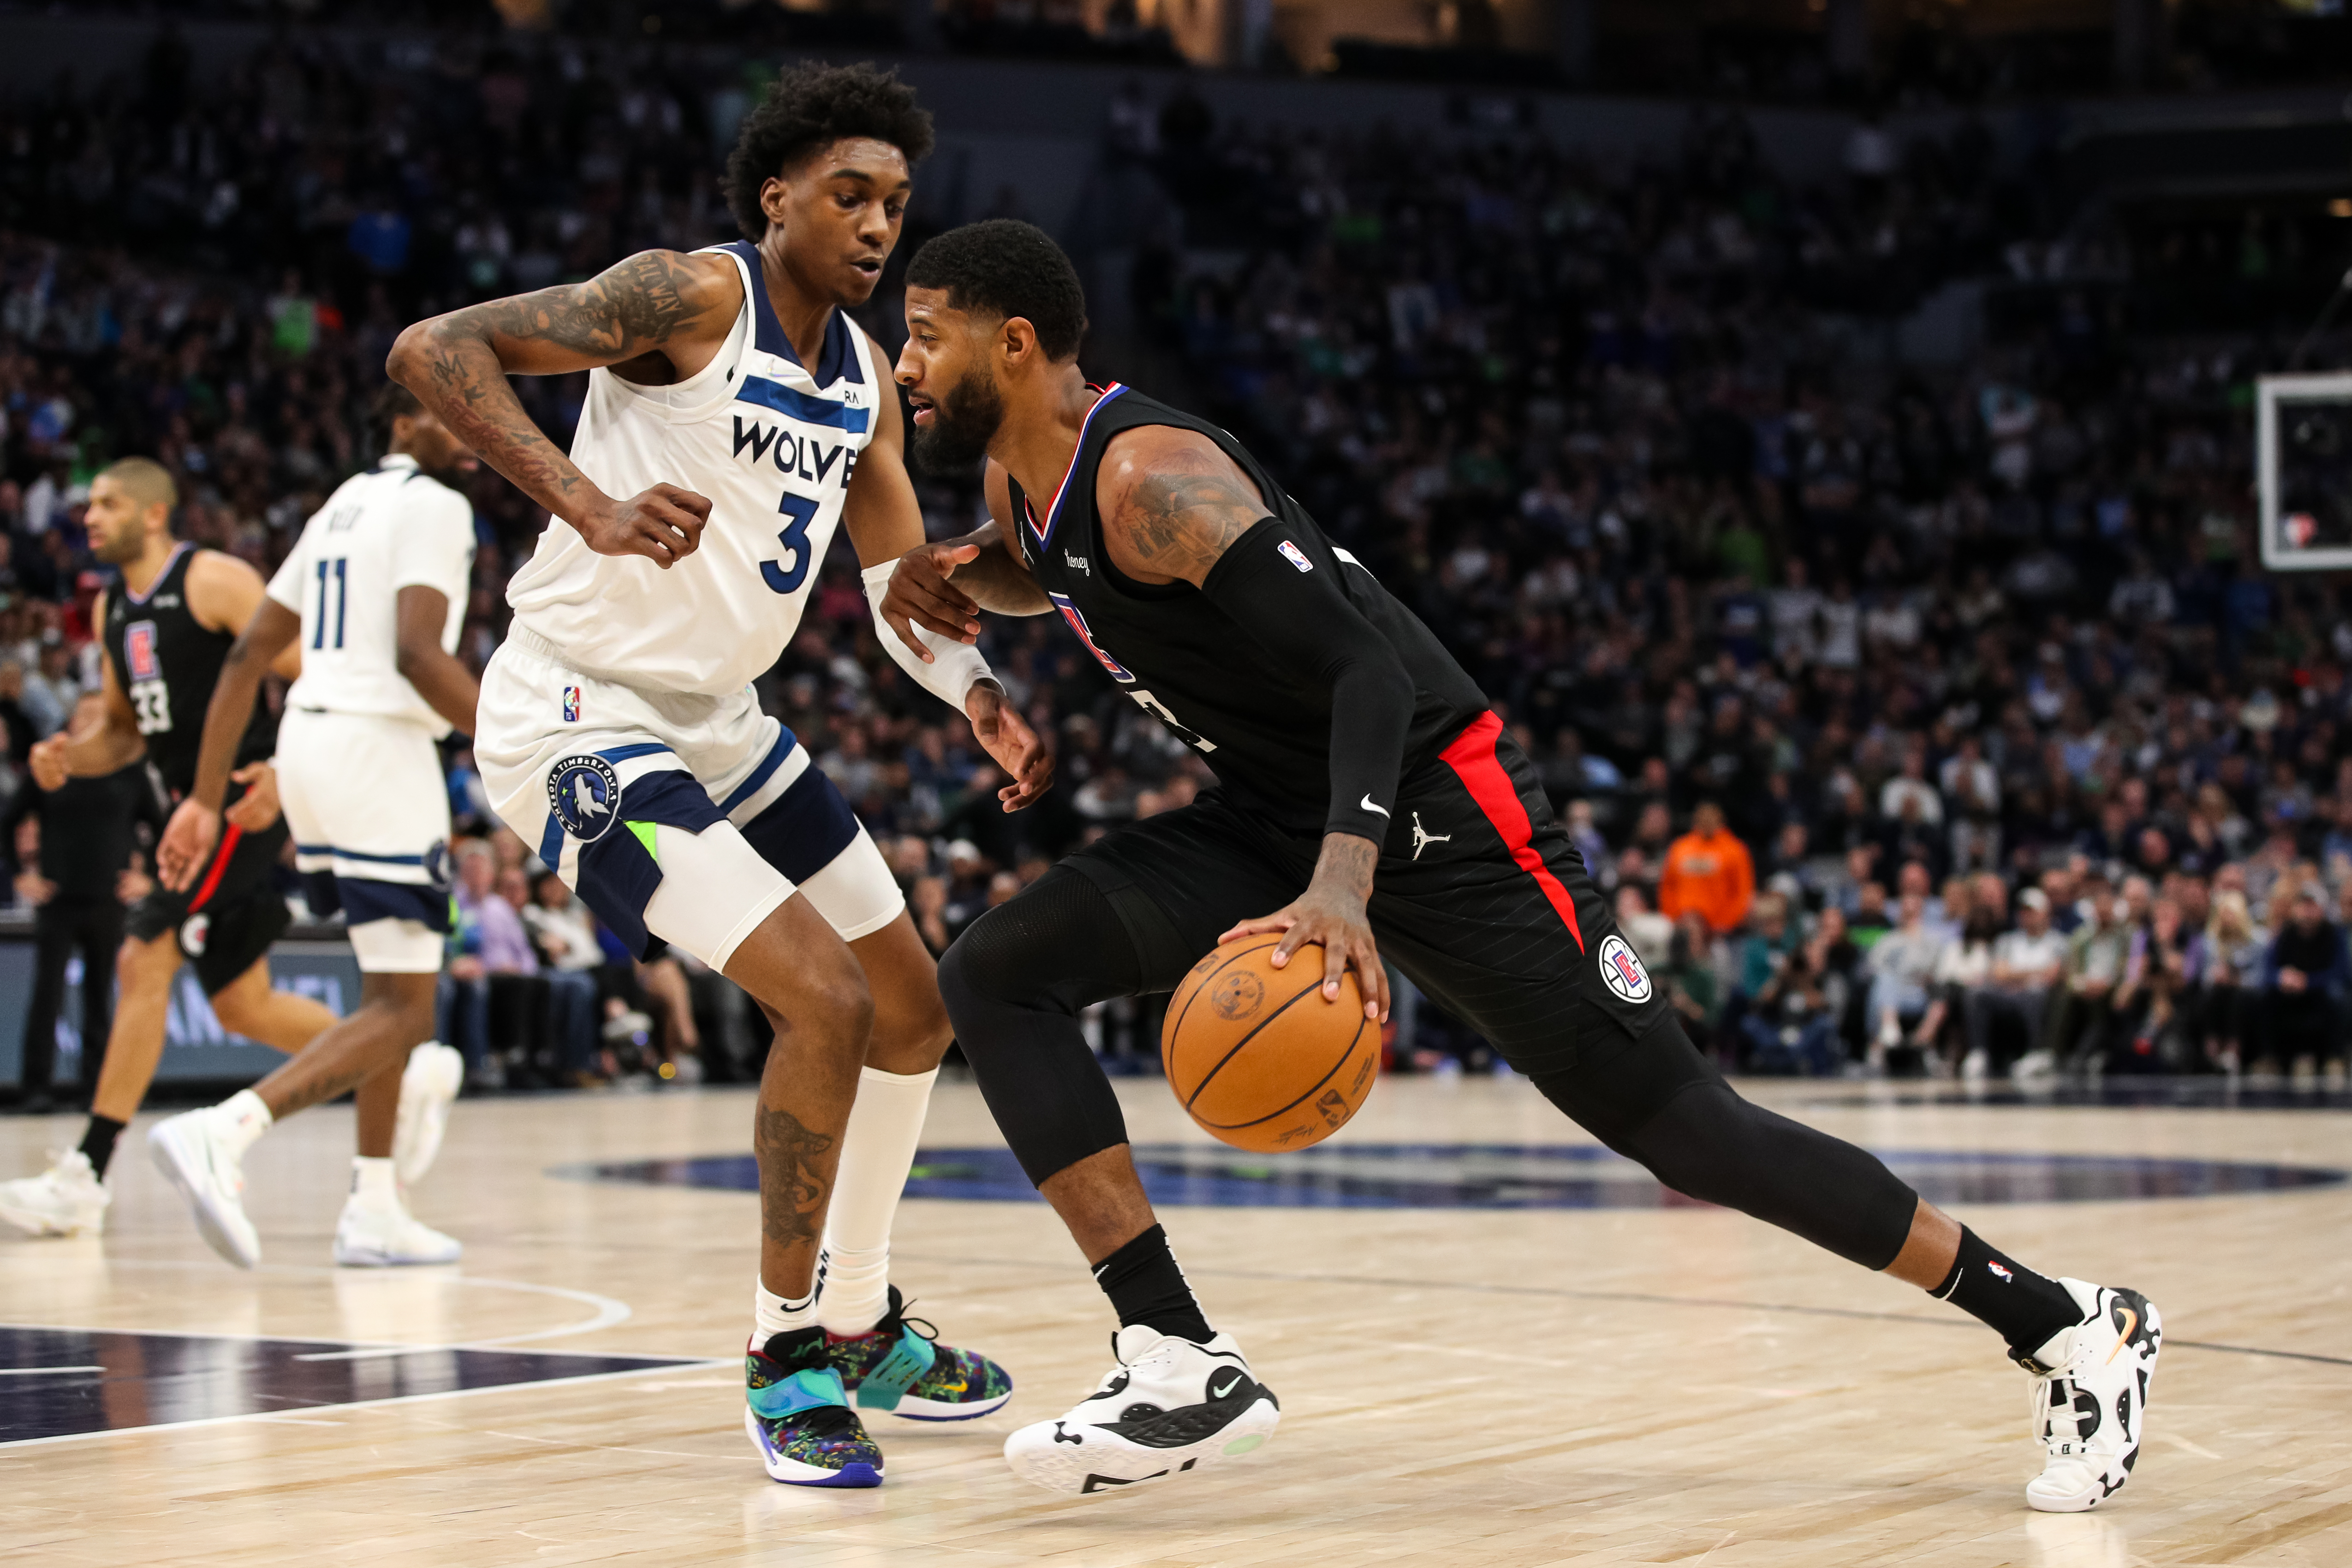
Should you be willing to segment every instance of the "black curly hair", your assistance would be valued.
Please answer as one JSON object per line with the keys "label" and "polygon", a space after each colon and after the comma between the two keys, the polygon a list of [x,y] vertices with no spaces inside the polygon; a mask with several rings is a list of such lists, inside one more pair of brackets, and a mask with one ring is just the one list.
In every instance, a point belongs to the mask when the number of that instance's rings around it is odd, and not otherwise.
{"label": "black curly hair", "polygon": [[1062,363],[1079,352],[1087,325],[1082,285],[1071,262],[1056,243],[1036,226],[1015,219],[989,219],[950,230],[926,242],[911,259],[905,277],[908,287],[946,289],[950,306],[961,310],[983,310],[1004,320],[1018,316],[1030,321],[1050,360]]}
{"label": "black curly hair", "polygon": [[912,165],[929,153],[934,143],[931,115],[918,105],[912,88],[868,62],[839,67],[804,61],[782,71],[761,103],[744,117],[726,167],[722,189],[741,232],[756,243],[769,226],[760,200],[761,185],[807,155],[841,138],[873,138],[898,147]]}

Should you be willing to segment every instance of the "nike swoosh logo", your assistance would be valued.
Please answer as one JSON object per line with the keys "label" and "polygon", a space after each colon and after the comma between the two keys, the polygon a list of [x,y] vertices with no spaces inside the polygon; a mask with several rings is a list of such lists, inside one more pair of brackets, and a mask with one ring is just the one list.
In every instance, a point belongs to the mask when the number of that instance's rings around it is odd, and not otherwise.
{"label": "nike swoosh logo", "polygon": [[1244,1380],[1244,1374],[1235,1371],[1220,1385],[1213,1384],[1208,1390],[1211,1400],[1221,1400],[1230,1394]]}
{"label": "nike swoosh logo", "polygon": [[1386,818],[1391,816],[1391,811],[1375,804],[1367,793],[1360,803],[1361,808],[1377,813]]}
{"label": "nike swoosh logo", "polygon": [[2129,1321],[2120,1334],[2115,1346],[2111,1351],[2107,1362],[2111,1363],[2126,1345],[2138,1326],[2139,1317],[2136,1310],[2126,1306],[2124,1310]]}

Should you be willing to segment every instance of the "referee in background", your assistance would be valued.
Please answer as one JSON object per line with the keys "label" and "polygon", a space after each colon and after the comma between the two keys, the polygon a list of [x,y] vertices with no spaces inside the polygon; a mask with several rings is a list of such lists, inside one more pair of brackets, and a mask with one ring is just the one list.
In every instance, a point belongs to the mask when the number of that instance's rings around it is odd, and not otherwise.
{"label": "referee in background", "polygon": [[[70,778],[58,792],[43,792],[27,775],[0,822],[0,844],[14,846],[26,821],[38,822],[38,867],[25,866],[18,889],[36,908],[37,972],[25,1021],[21,1108],[31,1114],[50,1111],[56,1037],[69,958],[78,947],[83,958],[79,1103],[86,1102],[96,1083],[109,1037],[117,950],[123,941],[126,905],[121,883],[138,847],[137,827],[144,823],[152,845],[164,823],[162,802],[143,761],[103,776]],[[96,723],[100,696],[82,697],[68,730]]]}

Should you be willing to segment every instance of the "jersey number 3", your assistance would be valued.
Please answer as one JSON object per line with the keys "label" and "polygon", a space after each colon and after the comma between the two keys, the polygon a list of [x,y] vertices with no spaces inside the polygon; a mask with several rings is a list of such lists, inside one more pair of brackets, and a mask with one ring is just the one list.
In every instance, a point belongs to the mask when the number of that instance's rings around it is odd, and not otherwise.
{"label": "jersey number 3", "polygon": [[786,491],[782,498],[778,510],[791,521],[778,538],[792,558],[789,567],[775,561],[762,561],[760,566],[764,583],[776,594],[790,594],[799,589],[807,578],[813,561],[809,529],[818,510],[817,501]]}

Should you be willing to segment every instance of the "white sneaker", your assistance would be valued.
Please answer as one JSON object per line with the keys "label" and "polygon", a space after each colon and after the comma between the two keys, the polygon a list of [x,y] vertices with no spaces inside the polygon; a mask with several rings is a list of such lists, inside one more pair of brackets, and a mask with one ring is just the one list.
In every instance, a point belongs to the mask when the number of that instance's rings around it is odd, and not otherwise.
{"label": "white sneaker", "polygon": [[89,1158],[78,1149],[60,1152],[52,1151],[53,1164],[43,1174],[0,1183],[0,1217],[31,1235],[44,1237],[100,1236],[103,1232],[105,1214],[110,1201],[110,1191],[96,1174]]}
{"label": "white sneaker", "polygon": [[2011,1074],[2013,1080],[2025,1081],[2055,1076],[2059,1068],[2054,1053],[2046,1049],[2034,1049],[2024,1054],[2011,1066]]}
{"label": "white sneaker", "polygon": [[2044,1469],[2026,1489],[2030,1507],[2044,1512],[2080,1512],[2093,1509],[2123,1487],[2135,1465],[2143,1433],[2147,1402],[2162,1336],[2160,1316],[2153,1304],[2137,1291],[2062,1278],[2060,1282],[2084,1310],[2082,1322],[2055,1335],[2023,1363],[2036,1375],[2032,1388],[2034,1433],[2047,1451]]}
{"label": "white sneaker", "polygon": [[1092,1494],[1202,1469],[1260,1447],[1271,1436],[1279,1418],[1278,1404],[1272,1391],[1255,1380],[1234,1340],[1222,1332],[1205,1345],[1139,1324],[1121,1328],[1112,1340],[1120,1365],[1102,1380],[1096,1392],[1061,1418],[1022,1427],[1006,1439],[1003,1454],[1017,1475],[1044,1489],[1059,1493]]}
{"label": "white sneaker", "polygon": [[399,1180],[404,1186],[414,1185],[433,1163],[441,1146],[452,1104],[464,1085],[465,1059],[457,1049],[436,1042],[426,1042],[412,1050],[403,1072],[393,1155]]}
{"label": "white sneaker", "polygon": [[464,1248],[460,1242],[419,1222],[401,1205],[387,1206],[354,1196],[347,1201],[339,1219],[332,1253],[337,1265],[348,1267],[388,1267],[454,1263],[461,1258]]}
{"label": "white sneaker", "polygon": [[1981,1083],[1989,1077],[1990,1056],[1984,1049],[1971,1049],[1965,1056],[1961,1065],[1960,1075],[1963,1080],[1971,1084]]}
{"label": "white sneaker", "polygon": [[242,1208],[241,1152],[231,1137],[231,1131],[217,1107],[184,1112],[163,1120],[152,1128],[147,1140],[154,1163],[189,1201],[201,1235],[220,1256],[240,1268],[254,1268],[261,1258],[257,1233]]}

